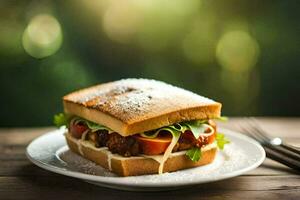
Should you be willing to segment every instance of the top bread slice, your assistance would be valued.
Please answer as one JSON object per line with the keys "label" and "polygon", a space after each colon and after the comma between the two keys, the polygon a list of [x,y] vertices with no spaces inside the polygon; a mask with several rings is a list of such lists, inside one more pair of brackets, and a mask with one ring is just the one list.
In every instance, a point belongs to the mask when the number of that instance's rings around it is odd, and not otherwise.
{"label": "top bread slice", "polygon": [[144,79],[124,79],[118,81],[106,83],[94,86],[71,93],[63,97],[64,109],[65,113],[75,115],[91,121],[108,127],[123,136],[127,136],[146,131],[152,130],[179,122],[200,119],[207,119],[219,117],[221,112],[221,104],[212,100],[183,89],[165,83],[160,81]]}

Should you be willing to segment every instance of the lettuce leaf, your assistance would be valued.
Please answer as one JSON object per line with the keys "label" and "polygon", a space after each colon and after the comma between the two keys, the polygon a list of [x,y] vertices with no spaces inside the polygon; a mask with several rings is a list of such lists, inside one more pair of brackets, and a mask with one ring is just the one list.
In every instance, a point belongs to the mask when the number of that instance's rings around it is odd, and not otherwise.
{"label": "lettuce leaf", "polygon": [[98,124],[95,123],[87,120],[85,120],[86,125],[93,131],[91,132],[95,132],[99,130],[106,130],[110,132],[112,132],[112,130],[105,126]]}
{"label": "lettuce leaf", "polygon": [[177,123],[176,124],[160,128],[155,130],[156,131],[151,131],[145,132],[140,134],[141,136],[147,138],[152,138],[150,139],[157,137],[158,134],[162,131],[167,131],[173,135],[176,132],[183,132],[189,128],[184,125]]}
{"label": "lettuce leaf", "polygon": [[81,122],[87,125],[92,132],[94,132],[100,130],[106,130],[110,132],[112,132],[112,130],[105,126],[95,123],[79,117],[74,117],[72,118],[64,113],[59,113],[55,115],[54,116],[53,123],[58,127],[62,126],[64,125],[68,127],[71,120],[72,121],[75,123]]}
{"label": "lettuce leaf", "polygon": [[55,115],[54,114],[53,122],[55,126],[59,127],[64,126],[68,126],[69,122],[69,117],[64,113],[59,113]]}
{"label": "lettuce leaf", "polygon": [[151,131],[142,133],[140,135],[143,137],[148,138],[152,138],[150,139],[157,137],[158,134],[162,131],[167,131],[171,134],[173,135],[177,133],[178,132],[183,132],[181,131],[185,128],[178,128],[178,127],[176,128],[172,126],[168,126],[166,127],[160,128],[155,131]]}
{"label": "lettuce leaf", "polygon": [[229,139],[226,138],[224,134],[220,133],[217,133],[216,138],[217,145],[219,149],[223,150],[225,145],[225,144],[229,144],[230,143]]}
{"label": "lettuce leaf", "polygon": [[98,131],[99,130],[106,130],[110,132],[114,132],[112,130],[105,126],[95,123],[85,119],[78,117],[76,117],[71,120],[74,120],[74,123],[76,123],[80,122],[86,124],[91,131],[94,132]]}
{"label": "lettuce leaf", "polygon": [[192,121],[178,123],[175,123],[175,124],[160,128],[154,131],[150,131],[139,134],[143,137],[150,138],[156,138],[160,131],[164,131],[162,130],[169,131],[172,135],[172,130],[176,131],[185,132],[186,130],[190,130],[193,134],[196,139],[198,139],[201,133],[203,133],[206,129],[207,127],[203,124],[207,123],[207,120],[196,120]]}
{"label": "lettuce leaf", "polygon": [[[186,155],[194,162],[196,162],[201,159],[202,154],[201,153],[201,148],[195,147],[194,147],[190,149],[186,152]],[[216,138],[216,142],[219,149],[223,150],[225,145],[230,143],[229,139],[226,138],[224,134],[220,133],[217,133]]]}
{"label": "lettuce leaf", "polygon": [[190,149],[186,152],[186,154],[190,159],[191,160],[194,162],[196,162],[200,160],[202,156],[201,148],[195,147],[194,147]]}
{"label": "lettuce leaf", "polygon": [[167,126],[167,128],[170,128],[177,131],[184,132],[189,128],[184,124],[182,123],[183,124],[177,123],[172,125]]}
{"label": "lettuce leaf", "polygon": [[201,133],[204,133],[207,128],[207,126],[203,125],[208,121],[204,120],[193,120],[195,121],[184,122],[184,123],[191,131],[196,139],[198,139],[200,137]]}
{"label": "lettuce leaf", "polygon": [[219,120],[225,122],[229,121],[228,120],[228,117],[224,116],[220,116],[220,117],[214,119]]}

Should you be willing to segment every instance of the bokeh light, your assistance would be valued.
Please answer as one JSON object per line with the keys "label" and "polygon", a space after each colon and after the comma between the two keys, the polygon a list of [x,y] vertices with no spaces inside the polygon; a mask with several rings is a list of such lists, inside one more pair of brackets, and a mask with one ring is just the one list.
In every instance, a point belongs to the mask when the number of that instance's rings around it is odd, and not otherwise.
{"label": "bokeh light", "polygon": [[194,22],[191,30],[185,37],[183,41],[182,48],[183,46],[183,52],[187,59],[197,64],[203,64],[202,66],[210,63],[214,60],[215,56],[215,48],[217,35],[217,31],[215,25],[215,16],[212,14],[205,14],[196,18]]}
{"label": "bokeh light", "polygon": [[56,18],[50,15],[46,14],[41,14],[32,18],[25,30],[22,38],[23,46],[26,52],[33,57],[38,58],[43,58],[49,56],[53,54],[61,47],[62,41],[62,32],[61,27],[59,23]]}
{"label": "bokeh light", "polygon": [[251,69],[257,62],[260,51],[259,46],[256,40],[250,36],[247,32],[239,30],[229,31],[223,35],[218,43],[216,51],[216,57],[218,61],[223,68],[227,70],[234,71],[247,71]]}
{"label": "bokeh light", "polygon": [[22,31],[22,26],[19,24],[15,22],[13,23],[9,23],[11,22],[4,20],[6,21],[0,21],[0,55],[2,54],[6,55],[15,56],[21,55],[23,52],[22,47],[18,44],[20,44],[20,40]]}
{"label": "bokeh light", "polygon": [[141,15],[140,11],[133,2],[134,1],[127,0],[125,1],[112,1],[110,5],[104,14],[103,19],[103,28],[108,37],[113,40],[121,43],[125,43],[128,42],[137,31],[139,26],[139,24],[141,21]]}
{"label": "bokeh light", "polygon": [[[61,96],[72,90],[98,83],[129,77],[138,77],[151,78],[165,81],[219,101],[224,105],[223,112],[227,115],[288,115],[295,116],[300,110],[289,104],[290,98],[300,102],[299,87],[299,35],[297,29],[299,22],[299,2],[291,3],[261,1],[258,7],[250,1],[166,0],[67,0],[65,1],[22,1],[15,3],[8,1],[3,2],[0,7],[0,82],[2,95],[9,98],[2,98],[1,104],[5,105],[0,122],[0,126],[17,125],[21,126],[38,125],[49,125],[52,114],[61,108]],[[22,95],[22,102],[18,101]],[[17,117],[14,113],[19,113]]]}
{"label": "bokeh light", "polygon": [[137,36],[139,45],[145,50],[151,52],[160,52],[174,46],[178,47],[178,41],[181,41],[183,33],[185,34],[187,23],[192,17],[198,11],[201,6],[201,1],[197,0],[191,0],[187,2],[180,0],[175,0],[171,1],[167,0],[156,1],[147,0],[143,1],[138,1],[139,6],[141,7],[144,15],[144,19]]}

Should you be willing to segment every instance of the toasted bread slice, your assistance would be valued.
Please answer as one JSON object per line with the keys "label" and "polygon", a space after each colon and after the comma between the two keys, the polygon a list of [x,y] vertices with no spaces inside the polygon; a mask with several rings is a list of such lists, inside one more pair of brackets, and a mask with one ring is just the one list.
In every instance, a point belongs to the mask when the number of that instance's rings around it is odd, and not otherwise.
{"label": "toasted bread slice", "polygon": [[[77,139],[71,136],[68,132],[65,136],[66,136],[66,140],[69,147],[72,151],[87,159],[92,161],[109,170],[120,176],[131,176],[151,174],[158,174],[159,162],[152,158],[148,157],[139,156],[131,157],[125,157],[113,154],[105,148],[95,148],[90,142]],[[212,144],[202,148],[202,156],[200,160],[196,162],[191,161],[185,154],[185,152],[181,152],[173,153],[164,164],[163,172],[171,172],[183,169],[191,168],[211,163],[214,160],[217,150],[216,144]]]}
{"label": "toasted bread slice", "polygon": [[216,118],[220,116],[221,108],[221,104],[219,103],[191,92],[159,81],[144,79],[126,79],[98,85],[77,91],[69,94],[63,97],[64,111],[67,113],[79,116],[86,119],[106,126],[117,132],[122,136],[126,136],[163,127],[179,122],[200,119]]}

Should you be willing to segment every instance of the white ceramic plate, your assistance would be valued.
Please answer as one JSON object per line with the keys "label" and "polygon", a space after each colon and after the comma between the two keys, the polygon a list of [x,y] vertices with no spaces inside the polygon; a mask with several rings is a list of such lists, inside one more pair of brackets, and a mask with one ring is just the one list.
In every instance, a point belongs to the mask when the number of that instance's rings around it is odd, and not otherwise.
{"label": "white ceramic plate", "polygon": [[63,136],[65,129],[60,129],[48,133],[37,138],[27,147],[27,157],[36,165],[47,170],[64,175],[81,179],[94,184],[106,187],[134,191],[143,190],[147,191],[152,190],[172,190],[181,187],[221,180],[237,176],[242,174],[259,166],[265,160],[265,153],[262,147],[255,141],[250,138],[238,133],[225,129],[220,130],[230,139],[231,143],[225,147],[224,151],[219,151],[213,163],[205,166],[159,175],[150,175],[127,177],[118,177],[105,169],[71,152],[66,145],[65,137]]}

